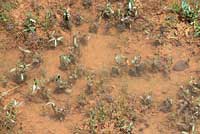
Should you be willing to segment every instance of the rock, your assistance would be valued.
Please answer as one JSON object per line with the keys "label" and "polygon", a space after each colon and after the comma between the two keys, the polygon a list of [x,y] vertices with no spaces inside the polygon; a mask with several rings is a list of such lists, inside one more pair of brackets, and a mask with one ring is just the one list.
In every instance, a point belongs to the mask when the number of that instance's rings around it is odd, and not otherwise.
{"label": "rock", "polygon": [[188,61],[182,60],[178,60],[180,61],[177,61],[173,67],[173,70],[176,71],[183,71],[188,68],[189,68],[189,66]]}
{"label": "rock", "polygon": [[124,23],[120,23],[116,25],[117,30],[120,32],[124,32],[126,28],[126,25]]}

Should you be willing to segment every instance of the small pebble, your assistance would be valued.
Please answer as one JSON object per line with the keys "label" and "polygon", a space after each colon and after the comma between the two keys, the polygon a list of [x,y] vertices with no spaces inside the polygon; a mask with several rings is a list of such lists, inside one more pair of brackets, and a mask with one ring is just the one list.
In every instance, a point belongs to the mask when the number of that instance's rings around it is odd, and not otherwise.
{"label": "small pebble", "polygon": [[182,60],[178,60],[180,61],[177,61],[173,67],[173,70],[176,71],[183,71],[188,68],[189,68],[188,61]]}

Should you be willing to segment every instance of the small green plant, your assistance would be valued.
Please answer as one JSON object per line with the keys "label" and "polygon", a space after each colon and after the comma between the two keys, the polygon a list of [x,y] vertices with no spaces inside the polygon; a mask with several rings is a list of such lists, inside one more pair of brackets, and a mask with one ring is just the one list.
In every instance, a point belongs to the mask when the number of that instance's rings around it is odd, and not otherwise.
{"label": "small green plant", "polygon": [[182,14],[184,18],[190,22],[193,22],[196,18],[197,20],[198,15],[199,14],[195,13],[194,9],[191,8],[187,1],[188,0],[182,0],[181,4]]}
{"label": "small green plant", "polygon": [[14,127],[16,126],[17,122],[17,112],[16,108],[21,105],[21,103],[15,100],[10,101],[7,105],[5,105],[2,109],[0,106],[0,132],[2,132],[7,131],[5,132],[10,132],[14,131]]}
{"label": "small green plant", "polygon": [[200,9],[198,3],[197,3],[195,7],[192,8],[187,0],[182,0],[181,3],[181,5],[177,6],[179,5],[174,5],[173,9],[172,7],[172,11],[173,11],[180,15],[180,17],[184,19],[184,20],[188,22],[192,25],[193,25],[194,30],[194,34],[197,38],[198,37],[200,36],[200,24],[199,19],[200,15],[199,17]]}
{"label": "small green plant", "polygon": [[62,79],[60,75],[58,75],[55,77],[56,87],[56,91],[54,92],[59,93],[64,93],[68,87],[68,83]]}
{"label": "small green plant", "polygon": [[63,71],[64,70],[68,69],[71,64],[75,63],[75,59],[74,55],[70,54],[68,55],[61,55],[60,58],[60,67]]}
{"label": "small green plant", "polygon": [[53,31],[50,36],[49,43],[51,43],[51,47],[52,45],[55,49],[61,42],[62,44],[63,37],[61,36],[55,36],[55,31]]}
{"label": "small green plant", "polygon": [[2,23],[6,23],[8,21],[8,17],[4,12],[0,12],[0,22]]}
{"label": "small green plant", "polygon": [[32,64],[18,63],[15,68],[11,69],[10,72],[13,73],[14,73],[13,76],[14,81],[19,84],[20,84],[26,81],[27,77],[27,73],[26,75],[27,70],[31,65]]}
{"label": "small green plant", "polygon": [[[125,97],[120,97],[115,100],[114,100],[110,103],[106,101],[100,100],[98,101],[97,105],[92,108],[88,113],[88,118],[81,128],[79,128],[78,131],[82,131],[81,130],[87,133],[94,134],[100,133],[104,133],[107,128],[112,129],[106,132],[115,133],[131,134],[133,133],[134,125],[136,120],[136,116],[134,108],[134,104],[129,99],[131,98]],[[102,129],[103,127],[103,131]]]}
{"label": "small green plant", "polygon": [[172,12],[177,13],[179,13],[181,10],[181,8],[177,2],[174,2],[171,7]]}
{"label": "small green plant", "polygon": [[151,107],[153,102],[153,100],[152,93],[147,93],[149,94],[143,94],[145,95],[141,96],[140,95],[141,103],[144,107],[144,109],[147,109]]}
{"label": "small green plant", "polygon": [[73,29],[72,28],[72,23],[71,16],[69,8],[66,10],[64,10],[63,17],[63,27],[69,30]]}
{"label": "small green plant", "polygon": [[110,19],[114,14],[114,9],[113,11],[111,3],[107,3],[101,14],[101,16],[105,19]]}
{"label": "small green plant", "polygon": [[56,19],[55,14],[53,14],[53,13],[50,9],[48,12],[47,10],[47,14],[46,12],[44,23],[43,21],[42,26],[43,26],[45,30],[47,30],[52,27],[53,27],[54,23],[55,25]]}
{"label": "small green plant", "polygon": [[36,79],[35,78],[32,86],[32,94],[35,94],[37,91],[41,89],[39,85],[39,81]]}
{"label": "small green plant", "polygon": [[29,32],[33,33],[36,32],[36,26],[37,22],[36,19],[34,19],[30,14],[26,19],[24,25],[24,32],[26,32],[31,33]]}
{"label": "small green plant", "polygon": [[126,65],[127,61],[127,58],[124,56],[120,54],[119,54],[115,56],[115,62],[119,65]]}
{"label": "small green plant", "polygon": [[195,37],[200,37],[200,23],[199,23],[196,21],[194,21],[194,27]]}
{"label": "small green plant", "polygon": [[138,15],[137,9],[135,5],[135,1],[133,0],[128,0],[127,4],[126,15],[126,16],[130,16],[134,17]]}

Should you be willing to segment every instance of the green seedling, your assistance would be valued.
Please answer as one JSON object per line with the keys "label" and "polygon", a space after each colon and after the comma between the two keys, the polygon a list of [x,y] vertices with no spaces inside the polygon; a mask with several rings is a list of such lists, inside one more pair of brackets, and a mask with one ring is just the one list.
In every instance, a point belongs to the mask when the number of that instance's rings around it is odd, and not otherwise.
{"label": "green seedling", "polygon": [[127,58],[125,56],[118,54],[120,55],[116,55],[115,58],[115,62],[119,65],[126,65],[127,63]]}
{"label": "green seedling", "polygon": [[78,67],[77,68],[76,67],[70,75],[69,74],[68,81],[70,85],[73,85],[76,81],[76,80],[82,76],[82,72],[83,72],[82,68]]}
{"label": "green seedling", "polygon": [[55,77],[56,89],[55,93],[56,92],[57,93],[61,93],[65,92],[68,87],[68,82],[64,81],[61,77],[62,76],[58,75]]}
{"label": "green seedling", "polygon": [[101,15],[104,19],[110,19],[114,14],[114,9],[113,11],[111,3],[107,3],[106,6],[102,12]]}
{"label": "green seedling", "polygon": [[200,37],[200,23],[196,21],[194,21],[194,29],[195,37]]}
{"label": "green seedling", "polygon": [[75,57],[71,54],[69,55],[61,55],[60,58],[60,67],[63,71],[64,70],[68,69],[71,64],[75,63]]}
{"label": "green seedling", "polygon": [[198,14],[195,13],[195,12],[190,6],[187,2],[187,0],[182,0],[181,2],[181,6],[183,17],[190,22],[192,22],[196,19]]}
{"label": "green seedling", "polygon": [[33,18],[30,16],[28,16],[25,21],[24,26],[24,32],[26,32],[31,33],[29,32],[33,33],[36,32],[36,27],[37,21]]}
{"label": "green seedling", "polygon": [[14,81],[19,84],[20,84],[26,81],[27,75],[26,73],[28,68],[32,65],[31,64],[19,63],[15,66],[17,67],[10,70],[11,73],[14,73]]}
{"label": "green seedling", "polygon": [[56,104],[52,102],[48,102],[46,105],[46,106],[50,105],[54,113],[54,117],[61,121],[63,121],[65,119],[66,113],[66,109],[64,108],[59,108]]}
{"label": "green seedling", "polygon": [[128,73],[130,76],[134,76],[137,77],[142,75],[142,74],[145,70],[145,65],[143,62],[142,64],[141,57],[142,56],[138,55],[134,57],[131,61],[131,68],[130,68]]}
{"label": "green seedling", "polygon": [[138,55],[136,56],[131,60],[131,64],[134,65],[140,64],[141,62],[141,57],[142,56]]}
{"label": "green seedling", "polygon": [[135,5],[135,1],[133,0],[128,0],[128,2],[126,12],[126,16],[136,17],[138,14],[137,9]]}
{"label": "green seedling", "polygon": [[66,10],[64,10],[63,17],[63,26],[69,30],[73,29],[72,28],[72,24],[71,15],[69,9],[69,8]]}
{"label": "green seedling", "polygon": [[45,19],[42,25],[44,28],[46,30],[52,27],[53,27],[56,22],[56,18],[55,13],[54,15],[52,11],[47,11],[46,16],[45,14]]}
{"label": "green seedling", "polygon": [[140,96],[141,102],[141,104],[145,106],[145,110],[147,108],[150,108],[152,106],[153,100],[152,95],[150,94],[146,94],[142,96]]}
{"label": "green seedling", "polygon": [[[195,37],[199,37],[200,35],[200,26],[199,17],[200,9],[198,3],[196,4],[196,8],[191,8],[191,7],[188,2],[187,0],[182,0],[181,3],[180,10],[176,10],[175,8],[177,14],[178,13],[184,20],[188,22],[192,25],[193,25],[194,29],[194,35]],[[177,6],[176,8],[178,9]]]}
{"label": "green seedling", "polygon": [[112,129],[108,132],[115,133],[132,134],[133,132],[133,130],[136,119],[135,111],[133,105],[134,107],[134,105],[129,97],[129,100],[128,97],[124,97],[120,98],[120,97],[115,100],[114,100],[110,103],[102,100],[98,100],[96,105],[90,110],[88,114],[89,116],[84,125],[80,128],[79,129],[80,132],[84,132],[94,134],[99,133],[103,133],[106,131],[102,130],[102,126],[105,126],[106,124],[106,127],[111,128],[112,126]]}
{"label": "green seedling", "polygon": [[34,82],[32,86],[32,94],[34,94],[39,90],[41,89],[39,85],[39,81],[36,79],[34,79]]}
{"label": "green seedling", "polygon": [[172,12],[177,13],[179,13],[181,10],[181,8],[177,2],[176,2],[174,3],[173,3],[171,8]]}
{"label": "green seedling", "polygon": [[61,36],[59,37],[55,36],[55,31],[53,31],[50,36],[50,38],[49,43],[53,45],[50,46],[53,46],[55,49],[61,42],[62,44],[63,37]]}
{"label": "green seedling", "polygon": [[9,20],[7,15],[5,13],[1,12],[0,13],[0,21],[1,23],[5,23]]}
{"label": "green seedling", "polygon": [[15,100],[10,101],[7,105],[4,106],[3,111],[5,114],[5,116],[3,117],[0,116],[1,120],[0,123],[2,120],[3,125],[1,127],[0,125],[0,130],[6,128],[8,130],[12,130],[16,124],[17,119],[16,115],[17,117],[17,113],[16,108],[20,106],[22,103],[19,102]]}

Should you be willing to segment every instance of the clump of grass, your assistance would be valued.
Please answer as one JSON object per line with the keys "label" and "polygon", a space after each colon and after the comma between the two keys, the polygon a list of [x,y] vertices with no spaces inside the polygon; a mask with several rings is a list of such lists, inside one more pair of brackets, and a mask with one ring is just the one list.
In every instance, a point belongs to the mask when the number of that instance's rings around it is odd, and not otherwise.
{"label": "clump of grass", "polygon": [[200,79],[198,78],[192,78],[189,82],[189,83],[184,86],[181,86],[181,88],[179,92],[178,93],[178,98],[179,100],[177,106],[177,110],[175,118],[176,125],[181,132],[184,133],[195,133],[195,128],[197,124],[200,119],[200,97],[199,99],[200,93]]}
{"label": "clump of grass", "polygon": [[143,110],[148,109],[152,106],[153,100],[152,93],[146,93],[148,94],[144,94],[143,96],[140,96],[141,102],[140,100],[141,104],[145,107],[142,107],[145,109]]}
{"label": "clump of grass", "polygon": [[[129,97],[120,97],[111,103],[109,103],[106,101],[100,100],[102,101],[98,101],[98,104],[91,109],[88,114],[88,118],[81,128],[80,126],[75,133],[79,133],[84,132],[93,134],[102,133],[106,133],[104,132],[111,133],[124,133],[129,134],[133,133],[134,126],[136,119],[136,114],[134,109],[134,105],[132,101],[131,101]],[[111,128],[112,128],[112,130],[108,130]]]}
{"label": "clump of grass", "polygon": [[111,19],[109,18],[113,17],[114,13],[114,11],[112,7],[111,3],[107,3],[101,14],[101,16],[105,19]]}
{"label": "clump of grass", "polygon": [[45,15],[45,18],[43,24],[42,22],[42,26],[43,26],[45,30],[49,30],[48,29],[53,27],[56,22],[56,17],[54,13],[50,10],[48,10]]}
{"label": "clump of grass", "polygon": [[24,32],[31,33],[32,33],[36,32],[36,28],[37,20],[30,15],[28,15],[24,23]]}
{"label": "clump of grass", "polygon": [[190,23],[192,26],[193,24],[194,30],[194,34],[197,38],[198,37],[200,36],[200,15],[199,17],[200,8],[197,2],[195,6],[195,7],[190,6],[190,3],[186,0],[182,0],[180,5],[176,4],[174,4],[173,8],[172,6],[172,11],[177,12],[175,13],[179,14],[180,18],[182,18],[182,20],[183,20]]}
{"label": "clump of grass", "polygon": [[10,101],[6,106],[3,106],[5,107],[0,106],[0,133],[5,133],[3,132],[11,133],[15,131],[14,129],[17,124],[17,112],[16,108],[22,103],[20,103],[15,100]]}
{"label": "clump of grass", "polygon": [[60,58],[60,69],[64,70],[69,69],[70,65],[75,63],[75,56],[71,54],[67,55],[61,55]]}
{"label": "clump of grass", "polygon": [[45,31],[46,30],[47,30],[53,27],[56,22],[56,17],[54,13],[50,10],[48,10],[45,15],[45,18],[43,23],[42,24],[42,25]]}
{"label": "clump of grass", "polygon": [[27,70],[31,65],[32,64],[18,63],[15,68],[11,69],[10,72],[13,73],[12,77],[13,75],[13,80],[18,84],[20,84],[26,81],[27,77]]}
{"label": "clump of grass", "polygon": [[7,15],[3,12],[0,12],[0,23],[6,23],[9,19]]}

